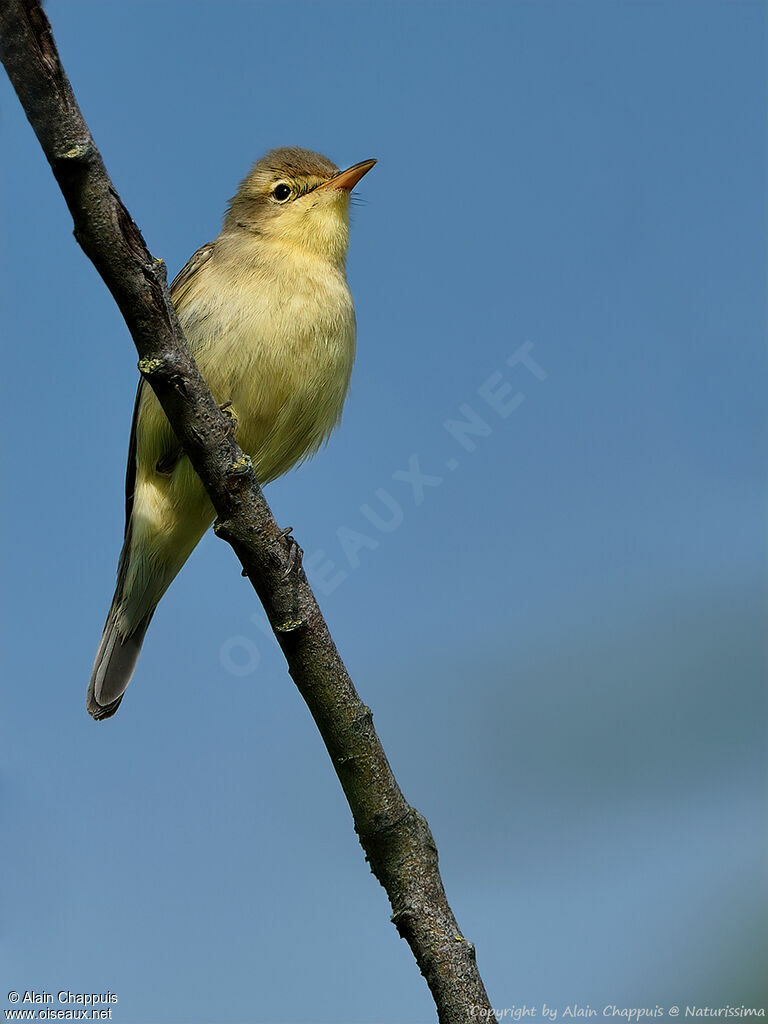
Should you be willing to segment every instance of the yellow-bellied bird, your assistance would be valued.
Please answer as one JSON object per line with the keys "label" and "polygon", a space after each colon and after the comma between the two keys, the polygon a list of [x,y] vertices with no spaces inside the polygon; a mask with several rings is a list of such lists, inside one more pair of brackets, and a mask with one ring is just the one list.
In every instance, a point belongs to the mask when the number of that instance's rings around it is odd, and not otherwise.
{"label": "yellow-bellied bird", "polygon": [[[231,201],[219,236],[194,254],[171,285],[171,295],[189,347],[215,399],[230,409],[240,447],[251,457],[259,482],[267,484],[316,451],[340,420],[355,353],[355,313],[345,274],[351,190],[376,161],[367,160],[341,172],[327,157],[290,146],[271,151],[254,165]],[[131,679],[145,634],[157,604],[215,517],[213,507],[148,384],[139,384],[132,425],[126,484],[126,523],[115,594],[95,660],[87,695],[87,710],[96,720],[113,716]]]}

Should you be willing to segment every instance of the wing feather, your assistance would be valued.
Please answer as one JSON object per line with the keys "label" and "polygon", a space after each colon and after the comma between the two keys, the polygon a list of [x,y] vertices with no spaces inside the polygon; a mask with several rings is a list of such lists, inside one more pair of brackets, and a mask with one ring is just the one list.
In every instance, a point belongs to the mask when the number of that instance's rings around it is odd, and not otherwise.
{"label": "wing feather", "polygon": [[190,258],[172,282],[170,289],[171,296],[175,304],[181,300],[196,273],[208,262],[213,252],[215,243],[209,242],[198,249]]}
{"label": "wing feather", "polygon": [[[124,541],[128,540],[134,497],[137,468],[137,427],[142,396],[147,385],[141,380],[138,386],[133,411],[125,483],[125,518]],[[174,279],[170,288],[171,297],[175,305],[181,301],[195,275],[208,261],[213,253],[214,243],[210,242],[197,249]],[[170,472],[183,453],[181,447],[170,450],[158,460],[162,465],[162,472]]]}

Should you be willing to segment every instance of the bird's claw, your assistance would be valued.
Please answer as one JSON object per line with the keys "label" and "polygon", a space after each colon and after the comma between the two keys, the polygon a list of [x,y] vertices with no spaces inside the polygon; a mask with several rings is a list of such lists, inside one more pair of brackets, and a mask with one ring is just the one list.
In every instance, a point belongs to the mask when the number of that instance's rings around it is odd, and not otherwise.
{"label": "bird's claw", "polygon": [[282,575],[281,579],[286,579],[294,569],[300,570],[302,566],[303,551],[292,535],[293,526],[289,526],[279,531],[277,537],[278,542],[285,541],[288,549],[288,563]]}
{"label": "bird's claw", "polygon": [[238,425],[238,419],[232,407],[232,401],[227,401],[219,406],[220,411],[226,416],[229,423],[230,432],[234,435],[236,433]]}

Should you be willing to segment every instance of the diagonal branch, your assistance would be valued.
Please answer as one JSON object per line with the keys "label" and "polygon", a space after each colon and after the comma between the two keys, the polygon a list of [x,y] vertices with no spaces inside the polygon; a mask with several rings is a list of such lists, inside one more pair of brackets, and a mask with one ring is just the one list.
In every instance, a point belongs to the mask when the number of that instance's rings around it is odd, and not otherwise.
{"label": "diagonal branch", "polygon": [[117,194],[76,101],[60,60],[50,26],[38,0],[2,0],[0,7],[0,56],[75,220],[75,236],[109,288],[129,328],[140,357],[139,369],[153,390],[208,493],[217,513],[216,533],[230,543],[263,604],[294,681],[320,731],[354,817],[355,828],[374,874],[386,889],[398,932],[407,940],[435,999],[441,1024],[467,1024],[490,1006],[475,960],[474,946],[462,937],[442,886],[435,843],[425,819],[405,801],[374,729],[371,712],[360,699],[340,657],[295,553],[280,531],[263,496],[249,459],[243,454],[190,355],[168,293],[164,263],[150,256],[141,234]]}

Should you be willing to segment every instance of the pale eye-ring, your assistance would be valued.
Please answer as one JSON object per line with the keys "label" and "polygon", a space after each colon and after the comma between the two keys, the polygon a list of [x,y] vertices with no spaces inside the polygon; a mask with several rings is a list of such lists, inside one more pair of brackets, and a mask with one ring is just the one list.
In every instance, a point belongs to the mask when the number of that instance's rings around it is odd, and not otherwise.
{"label": "pale eye-ring", "polygon": [[292,190],[290,186],[285,183],[278,183],[272,190],[271,194],[274,200],[280,203],[286,202],[292,196]]}

